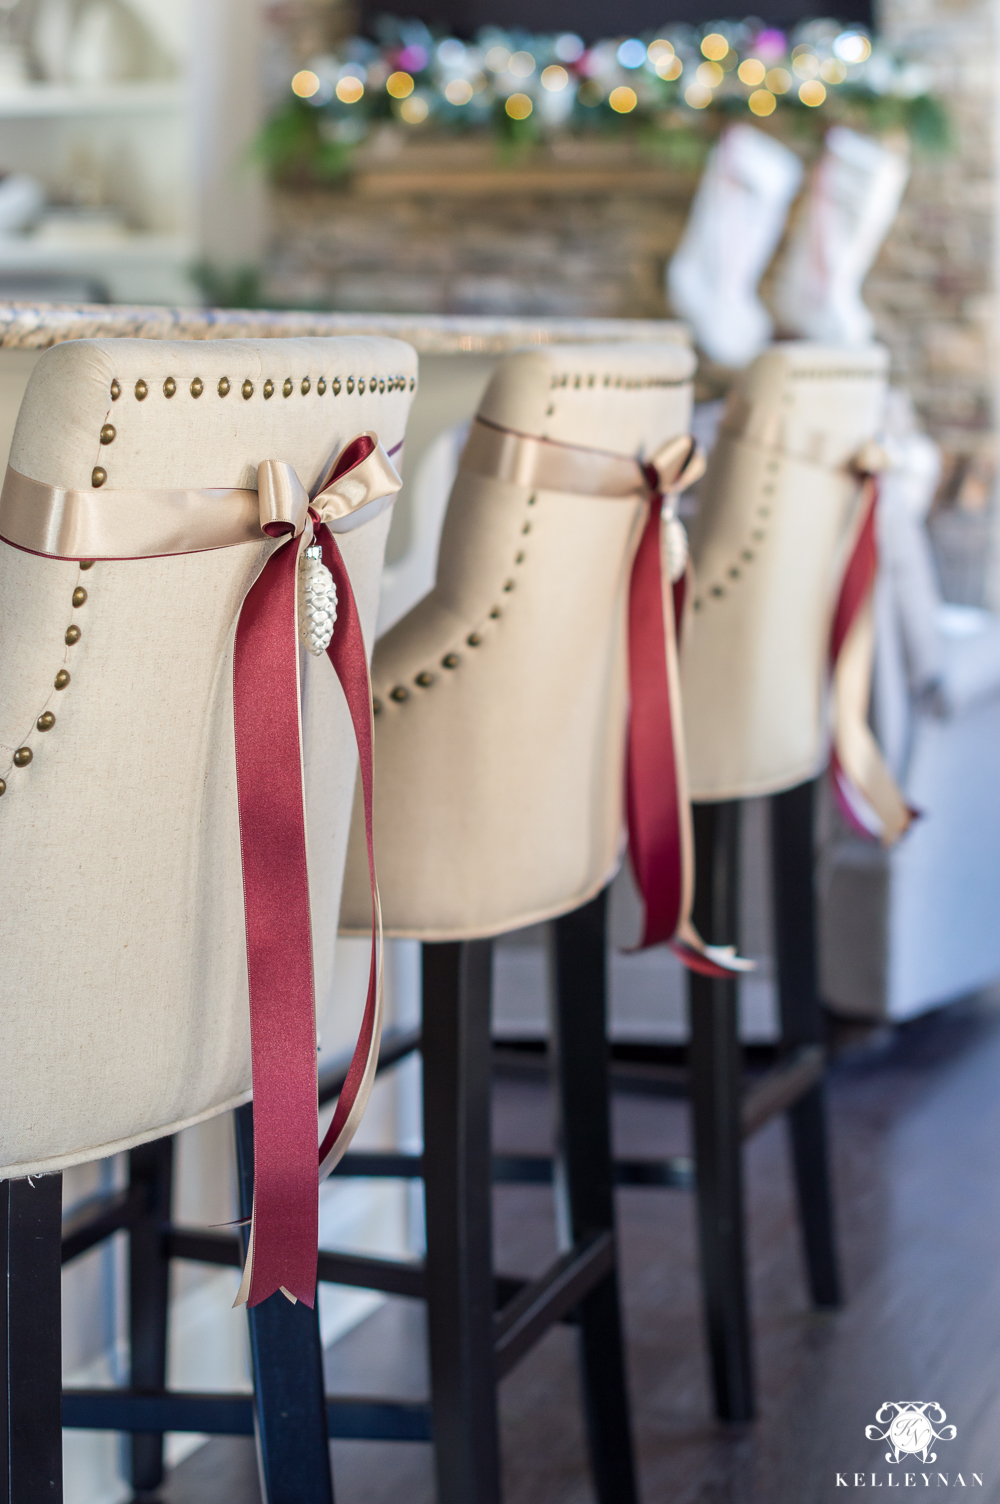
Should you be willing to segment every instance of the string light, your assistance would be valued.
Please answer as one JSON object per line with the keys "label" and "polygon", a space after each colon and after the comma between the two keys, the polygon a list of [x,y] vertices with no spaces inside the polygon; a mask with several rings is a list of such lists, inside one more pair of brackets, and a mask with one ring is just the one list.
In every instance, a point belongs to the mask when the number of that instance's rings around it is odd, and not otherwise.
{"label": "string light", "polygon": [[295,74],[291,82],[292,91],[300,98],[311,98],[318,92],[321,86],[321,81],[315,72],[308,70],[301,70]]}

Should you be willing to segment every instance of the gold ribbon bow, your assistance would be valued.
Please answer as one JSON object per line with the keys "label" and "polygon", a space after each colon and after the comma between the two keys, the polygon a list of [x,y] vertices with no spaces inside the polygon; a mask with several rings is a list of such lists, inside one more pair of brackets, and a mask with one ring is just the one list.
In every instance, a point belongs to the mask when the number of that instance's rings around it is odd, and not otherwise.
{"label": "gold ribbon bow", "polygon": [[372,441],[372,451],[349,471],[331,481],[336,461],[327,468],[312,500],[291,464],[266,459],[258,466],[258,490],[240,488],[81,490],[59,487],[30,478],[8,466],[0,495],[0,539],[31,552],[63,559],[134,559],[212,550],[284,535],[299,536],[309,524],[310,507],[334,533],[346,532],[371,520],[388,506],[403,484],[383,446],[374,433],[360,436]]}

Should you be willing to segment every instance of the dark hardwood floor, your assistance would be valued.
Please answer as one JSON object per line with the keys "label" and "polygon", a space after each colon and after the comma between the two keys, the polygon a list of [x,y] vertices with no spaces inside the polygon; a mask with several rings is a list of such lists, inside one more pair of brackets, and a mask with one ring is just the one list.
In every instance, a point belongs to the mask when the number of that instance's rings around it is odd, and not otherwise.
{"label": "dark hardwood floor", "polygon": [[[803,1288],[783,1124],[771,1123],[747,1149],[748,1191],[760,1414],[752,1428],[721,1428],[712,1417],[707,1389],[690,1196],[680,1191],[625,1190],[619,1198],[634,1414],[645,1504],[821,1504],[856,1497],[855,1474],[869,1487],[911,1486],[938,1498],[973,1497],[1000,1504],[1000,994],[956,1005],[898,1030],[883,1047],[840,1059],[831,1072],[829,1091],[847,1305],[840,1313],[818,1316],[808,1309]],[[571,1330],[552,1332],[503,1384],[505,1504],[590,1504]],[[328,1389],[419,1395],[425,1383],[421,1308],[392,1300],[330,1350]],[[337,1504],[434,1504],[429,1449],[422,1445],[334,1444]],[[251,1442],[212,1440],[177,1469],[163,1495],[164,1504],[259,1504]],[[958,1437],[936,1444],[937,1463],[888,1467],[884,1445],[864,1437],[881,1402],[930,1399],[943,1405]],[[544,1189],[504,1188],[496,1196],[499,1260],[504,1271],[529,1273],[543,1266],[554,1245],[550,1197]],[[684,1104],[628,1097],[616,1104],[616,1142],[622,1153],[684,1152],[688,1129]],[[549,1138],[549,1105],[544,1087],[505,1080],[495,1093],[498,1146],[538,1150]]]}

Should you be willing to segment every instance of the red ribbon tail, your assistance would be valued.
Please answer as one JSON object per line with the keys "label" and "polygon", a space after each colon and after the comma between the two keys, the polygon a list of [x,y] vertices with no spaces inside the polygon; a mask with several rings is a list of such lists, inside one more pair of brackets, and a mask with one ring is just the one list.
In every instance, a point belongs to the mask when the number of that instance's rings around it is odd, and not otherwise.
{"label": "red ribbon tail", "polygon": [[237,779],[245,911],[254,1099],[254,1208],[247,1265],[239,1297],[253,1307],[279,1289],[312,1307],[315,1297],[318,1246],[317,1101],[316,1027],[301,755],[296,612],[298,545],[294,541],[274,552],[244,601],[237,626],[234,654],[234,709]]}

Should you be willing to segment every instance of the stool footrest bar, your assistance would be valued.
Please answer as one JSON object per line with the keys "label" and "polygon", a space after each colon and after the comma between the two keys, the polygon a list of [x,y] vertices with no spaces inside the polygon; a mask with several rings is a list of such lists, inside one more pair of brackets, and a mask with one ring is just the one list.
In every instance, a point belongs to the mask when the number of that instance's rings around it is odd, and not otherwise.
{"label": "stool footrest bar", "polygon": [[530,1281],[494,1318],[495,1350],[498,1376],[506,1374],[539,1339],[547,1329],[564,1318],[579,1301],[615,1270],[615,1249],[613,1233],[606,1231],[592,1235],[561,1256],[538,1279]]}
{"label": "stool footrest bar", "polygon": [[[132,1433],[193,1432],[216,1435],[254,1435],[253,1396],[247,1393],[206,1393],[98,1388],[64,1390],[62,1397],[62,1425],[67,1428]],[[333,1439],[357,1439],[430,1441],[432,1434],[428,1403],[362,1398],[326,1397],[328,1435]]]}

